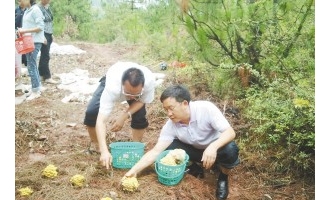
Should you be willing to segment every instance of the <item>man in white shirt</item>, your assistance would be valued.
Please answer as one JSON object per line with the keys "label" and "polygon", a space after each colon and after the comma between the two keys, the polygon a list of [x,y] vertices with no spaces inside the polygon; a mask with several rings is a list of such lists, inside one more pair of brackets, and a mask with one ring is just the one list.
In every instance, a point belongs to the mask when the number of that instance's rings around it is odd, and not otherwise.
{"label": "man in white shirt", "polygon": [[114,132],[120,131],[127,119],[131,118],[132,138],[133,141],[141,141],[144,133],[149,124],[146,118],[146,111],[145,104],[153,102],[155,89],[155,76],[147,67],[131,62],[117,62],[108,69],[106,76],[100,80],[100,84],[94,93],[92,98],[87,108],[85,115],[84,124],[86,125],[91,141],[101,152],[100,160],[102,165],[108,169],[112,162],[112,157],[109,151],[107,142],[106,141],[106,123],[110,118],[112,109],[115,104],[126,100],[129,106],[125,111],[116,117],[112,116],[111,121],[110,130]]}
{"label": "man in white shirt", "polygon": [[160,98],[169,119],[162,129],[156,145],[149,151],[126,173],[124,177],[136,177],[138,173],[155,162],[157,156],[165,150],[176,149],[184,149],[189,156],[190,161],[203,164],[201,165],[206,169],[213,167],[217,169],[219,173],[216,189],[216,199],[221,200],[226,199],[229,193],[228,181],[228,177],[230,170],[239,164],[240,160],[238,156],[239,149],[234,141],[236,135],[235,132],[221,112],[214,104],[208,101],[191,101],[189,91],[184,87],[180,85],[173,85],[164,90]]}

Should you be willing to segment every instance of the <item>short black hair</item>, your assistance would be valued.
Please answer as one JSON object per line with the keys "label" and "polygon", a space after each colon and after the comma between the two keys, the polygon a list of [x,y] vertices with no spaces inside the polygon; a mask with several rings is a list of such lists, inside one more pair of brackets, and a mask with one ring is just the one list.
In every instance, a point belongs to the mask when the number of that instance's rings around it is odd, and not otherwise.
{"label": "short black hair", "polygon": [[182,102],[185,100],[189,103],[191,99],[191,98],[190,94],[188,90],[185,86],[181,85],[174,85],[167,87],[162,93],[160,97],[160,101],[163,103],[164,100],[170,97],[173,98],[175,98],[177,102]]}
{"label": "short black hair", "polygon": [[143,72],[139,69],[133,67],[128,69],[124,72],[124,73],[122,77],[122,86],[126,80],[128,80],[131,86],[136,87],[141,84],[144,86],[145,78]]}

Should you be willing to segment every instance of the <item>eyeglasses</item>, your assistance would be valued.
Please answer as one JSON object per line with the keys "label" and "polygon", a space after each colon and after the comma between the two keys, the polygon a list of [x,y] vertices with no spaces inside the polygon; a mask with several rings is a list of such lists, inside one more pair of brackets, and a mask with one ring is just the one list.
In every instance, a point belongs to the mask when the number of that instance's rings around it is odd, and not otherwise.
{"label": "eyeglasses", "polygon": [[171,111],[172,113],[178,105],[182,104],[182,102],[179,103],[174,106],[170,106],[169,108],[165,108],[163,109],[167,112]]}
{"label": "eyeglasses", "polygon": [[144,88],[142,88],[141,92],[138,94],[131,94],[127,93],[124,91],[124,87],[122,85],[122,94],[129,97],[134,97],[136,99],[140,99],[143,94]]}

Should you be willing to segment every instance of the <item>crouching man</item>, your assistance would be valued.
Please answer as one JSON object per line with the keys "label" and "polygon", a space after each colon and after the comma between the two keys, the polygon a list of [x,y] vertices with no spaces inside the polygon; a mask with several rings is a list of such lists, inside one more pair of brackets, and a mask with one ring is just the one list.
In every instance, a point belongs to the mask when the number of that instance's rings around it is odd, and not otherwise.
{"label": "crouching man", "polygon": [[[84,123],[88,131],[91,140],[91,144],[87,152],[92,152],[90,148],[94,145],[94,151],[101,152],[100,159],[101,164],[108,169],[112,162],[112,156],[109,151],[108,144],[106,140],[106,132],[107,122],[110,121],[110,131],[117,132],[123,128],[125,121],[129,119],[131,120],[132,135],[132,141],[141,141],[145,131],[149,124],[146,115],[146,103],[150,103],[153,102],[156,83],[154,74],[146,67],[132,62],[117,62],[109,68],[106,75],[101,79],[98,87],[94,93],[92,98],[89,103],[85,113]],[[127,101],[129,107],[121,113],[118,113],[116,117],[111,113],[116,103],[122,102],[123,101]]]}
{"label": "crouching man", "polygon": [[139,162],[134,165],[123,177],[136,177],[138,173],[155,162],[157,156],[165,150],[176,149],[184,149],[195,166],[200,166],[195,163],[201,163],[202,167],[201,170],[203,173],[203,168],[208,169],[212,167],[217,169],[219,173],[216,189],[216,199],[221,200],[226,199],[229,193],[229,188],[228,177],[230,170],[239,164],[240,160],[238,155],[239,149],[234,141],[236,135],[235,132],[221,112],[214,104],[208,101],[191,101],[190,94],[188,90],[183,86],[179,85],[175,85],[169,87],[162,92],[160,99],[164,109],[167,112],[168,120],[162,129],[156,145],[141,158]]}

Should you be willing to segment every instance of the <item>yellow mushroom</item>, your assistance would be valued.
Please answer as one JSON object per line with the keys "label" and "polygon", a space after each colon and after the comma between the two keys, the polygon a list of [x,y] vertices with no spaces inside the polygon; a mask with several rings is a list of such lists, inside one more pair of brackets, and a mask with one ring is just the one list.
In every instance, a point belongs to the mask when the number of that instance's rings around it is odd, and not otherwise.
{"label": "yellow mushroom", "polygon": [[53,178],[57,176],[58,174],[57,167],[51,164],[49,165],[42,171],[42,175],[49,178]]}
{"label": "yellow mushroom", "polygon": [[33,192],[33,190],[31,188],[27,187],[23,188],[22,188],[17,191],[19,191],[21,196],[30,196]]}
{"label": "yellow mushroom", "polygon": [[122,180],[122,188],[124,191],[128,191],[132,192],[136,191],[139,185],[137,178],[133,177],[124,177]]}
{"label": "yellow mushroom", "polygon": [[70,180],[71,184],[74,186],[76,186],[81,187],[85,185],[86,180],[84,176],[79,174],[75,174],[77,175],[72,176]]}

